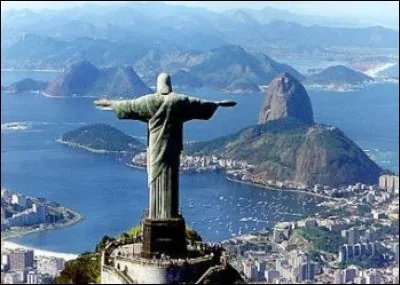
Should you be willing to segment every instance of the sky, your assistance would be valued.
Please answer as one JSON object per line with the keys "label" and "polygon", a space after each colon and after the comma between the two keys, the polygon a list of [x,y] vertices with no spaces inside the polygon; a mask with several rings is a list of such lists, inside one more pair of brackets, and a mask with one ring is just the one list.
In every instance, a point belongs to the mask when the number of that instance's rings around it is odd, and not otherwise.
{"label": "sky", "polygon": [[[365,20],[374,19],[388,19],[398,21],[399,17],[399,1],[162,1],[172,5],[181,5],[206,8],[213,11],[220,12],[227,10],[238,8],[247,8],[260,9],[266,6],[283,9],[299,14],[335,17],[342,16],[349,17],[353,17]],[[103,5],[109,5],[118,2],[122,3],[127,1],[1,1],[1,10],[28,8],[33,10],[46,8],[53,9],[61,9],[81,5],[87,3],[97,3]]]}

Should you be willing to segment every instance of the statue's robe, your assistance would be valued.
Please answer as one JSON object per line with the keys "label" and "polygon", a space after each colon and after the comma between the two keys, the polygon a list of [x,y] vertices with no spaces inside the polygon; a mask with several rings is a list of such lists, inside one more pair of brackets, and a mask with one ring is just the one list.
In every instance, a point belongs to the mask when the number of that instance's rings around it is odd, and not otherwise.
{"label": "statue's robe", "polygon": [[179,177],[180,155],[183,148],[183,123],[193,119],[199,119],[206,120],[210,119],[218,107],[215,102],[202,100],[192,97],[184,96],[172,92],[167,95],[155,94],[148,95],[132,100],[120,101],[112,105],[119,119],[126,119],[139,120],[148,123],[148,138],[147,161],[148,181],[150,192],[149,219],[162,219],[175,218],[179,216]]}

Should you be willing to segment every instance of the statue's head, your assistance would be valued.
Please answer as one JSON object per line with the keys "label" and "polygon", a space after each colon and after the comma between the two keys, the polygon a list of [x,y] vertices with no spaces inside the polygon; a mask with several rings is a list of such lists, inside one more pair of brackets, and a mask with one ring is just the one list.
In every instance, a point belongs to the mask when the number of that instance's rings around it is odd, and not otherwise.
{"label": "statue's head", "polygon": [[166,73],[160,73],[157,78],[157,92],[158,94],[167,95],[173,91],[172,89],[170,75]]}

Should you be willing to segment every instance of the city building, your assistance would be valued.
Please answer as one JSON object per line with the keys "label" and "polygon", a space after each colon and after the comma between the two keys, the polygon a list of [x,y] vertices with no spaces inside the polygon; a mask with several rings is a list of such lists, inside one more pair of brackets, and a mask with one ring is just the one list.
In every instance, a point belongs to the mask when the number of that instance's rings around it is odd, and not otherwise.
{"label": "city building", "polygon": [[19,213],[13,215],[13,216],[8,219],[8,222],[10,226],[28,226],[43,223],[47,222],[46,221],[47,209],[47,205],[41,205],[33,204],[31,208],[28,209]]}
{"label": "city building", "polygon": [[10,263],[9,269],[12,271],[23,270],[27,268],[33,268],[34,256],[34,250],[29,250],[17,249],[10,252],[9,257],[9,265]]}
{"label": "city building", "polygon": [[379,177],[379,188],[386,190],[394,190],[399,189],[399,176],[389,175],[383,175]]}
{"label": "city building", "polygon": [[27,284],[39,284],[39,275],[37,270],[31,270],[33,271],[29,271],[27,275]]}
{"label": "city building", "polygon": [[242,262],[244,275],[248,279],[257,281],[259,276],[257,267],[255,263],[255,262],[247,260]]}
{"label": "city building", "polygon": [[268,283],[273,283],[274,281],[275,280],[279,278],[280,276],[278,271],[273,269],[271,270],[265,270],[265,278]]}
{"label": "city building", "polygon": [[393,245],[393,250],[395,258],[395,261],[398,265],[399,263],[399,243],[397,243]]}

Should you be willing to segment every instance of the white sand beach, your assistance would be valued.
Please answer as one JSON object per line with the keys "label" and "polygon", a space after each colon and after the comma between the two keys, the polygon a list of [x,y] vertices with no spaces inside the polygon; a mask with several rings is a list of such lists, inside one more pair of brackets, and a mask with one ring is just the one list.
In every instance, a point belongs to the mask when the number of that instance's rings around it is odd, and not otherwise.
{"label": "white sand beach", "polygon": [[54,257],[61,258],[67,261],[72,260],[77,258],[79,256],[76,254],[66,253],[52,252],[50,251],[33,248],[28,247],[24,246],[8,241],[3,241],[2,240],[1,245],[2,250],[6,249],[7,250],[13,250],[18,248],[34,250],[34,252],[35,256]]}
{"label": "white sand beach", "polygon": [[383,63],[385,64],[378,65],[374,67],[369,69],[365,72],[364,73],[369,76],[375,78],[377,77],[379,73],[397,64],[395,63]]}

